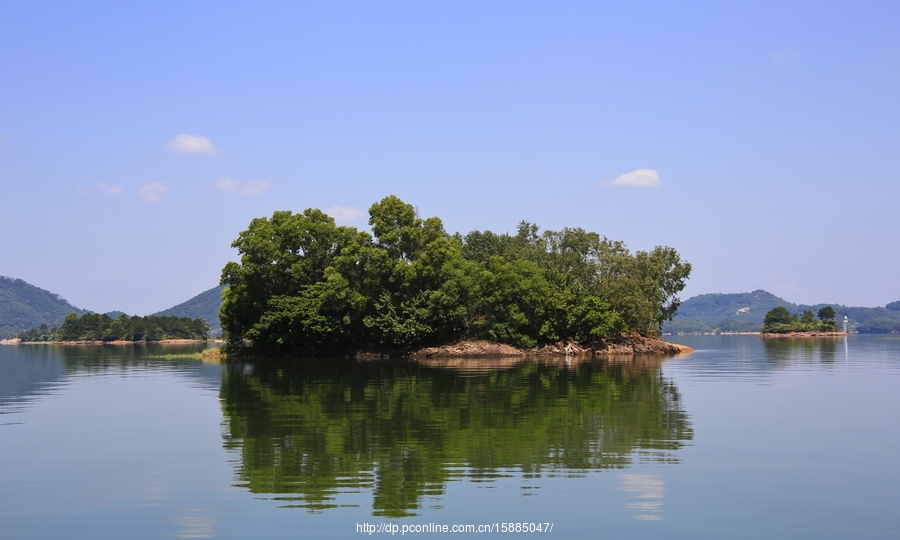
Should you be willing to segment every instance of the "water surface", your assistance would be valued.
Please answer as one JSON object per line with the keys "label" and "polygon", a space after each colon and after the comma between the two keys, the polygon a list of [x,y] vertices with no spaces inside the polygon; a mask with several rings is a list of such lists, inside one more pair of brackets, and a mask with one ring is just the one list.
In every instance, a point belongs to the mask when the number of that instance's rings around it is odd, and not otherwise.
{"label": "water surface", "polygon": [[237,538],[354,537],[362,525],[553,523],[549,536],[630,538],[895,537],[900,528],[900,475],[895,451],[900,440],[900,338],[855,335],[847,339],[764,341],[752,336],[671,338],[698,349],[694,354],[664,361],[645,358],[613,362],[447,362],[430,364],[303,359],[212,365],[190,356],[198,349],[184,346],[64,347],[41,345],[0,348],[0,538],[130,537]]}

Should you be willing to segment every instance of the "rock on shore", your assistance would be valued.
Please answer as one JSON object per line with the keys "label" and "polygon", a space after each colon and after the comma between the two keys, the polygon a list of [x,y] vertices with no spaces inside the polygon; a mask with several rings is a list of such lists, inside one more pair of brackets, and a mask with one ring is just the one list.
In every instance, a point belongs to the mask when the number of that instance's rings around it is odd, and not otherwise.
{"label": "rock on shore", "polygon": [[506,357],[525,356],[528,352],[505,344],[500,344],[483,341],[463,341],[454,344],[437,347],[424,348],[414,352],[412,356],[427,357]]}
{"label": "rock on shore", "polygon": [[760,333],[759,336],[763,338],[810,338],[833,337],[847,337],[849,334],[842,332],[822,332],[814,331],[812,332],[801,332],[779,333]]}
{"label": "rock on shore", "polygon": [[537,356],[600,356],[623,355],[674,355],[692,352],[691,348],[657,339],[644,337],[637,334],[629,334],[617,340],[609,342],[602,341],[592,345],[584,346],[573,340],[564,341],[532,349],[520,349],[504,344],[499,344],[481,341],[465,341],[446,346],[424,348],[414,352],[412,356],[428,358],[467,358],[486,357]]}

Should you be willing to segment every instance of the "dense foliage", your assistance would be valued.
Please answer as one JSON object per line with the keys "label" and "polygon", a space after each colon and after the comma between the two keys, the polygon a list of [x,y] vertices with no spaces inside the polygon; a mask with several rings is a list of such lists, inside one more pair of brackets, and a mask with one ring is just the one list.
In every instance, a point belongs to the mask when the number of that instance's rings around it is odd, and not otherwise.
{"label": "dense foliage", "polygon": [[209,326],[202,318],[193,319],[186,317],[162,316],[149,316],[145,317],[122,315],[115,319],[108,315],[88,313],[80,317],[73,313],[65,317],[62,325],[58,328],[48,329],[45,324],[36,329],[19,333],[18,337],[24,341],[156,341],[168,339],[206,339]]}
{"label": "dense foliage", "polygon": [[22,280],[0,276],[0,338],[6,338],[16,336],[21,330],[38,327],[42,324],[57,326],[61,324],[66,315],[73,312],[79,314],[87,313],[87,311],[74,307],[60,296],[30,284]]}
{"label": "dense foliage", "polygon": [[165,310],[152,314],[155,315],[166,315],[180,317],[201,318],[208,322],[210,327],[209,333],[212,335],[221,335],[222,332],[218,314],[222,301],[222,296],[223,286],[218,286],[201,293],[182,303]]}
{"label": "dense foliage", "polygon": [[804,310],[803,315],[792,314],[787,308],[779,306],[771,310],[766,314],[762,333],[825,332],[833,332],[838,330],[834,319],[837,312],[830,306],[825,306],[819,310],[818,319],[812,310]]}
{"label": "dense foliage", "polygon": [[230,261],[223,270],[221,284],[226,285],[220,315],[223,331],[233,345],[249,339],[255,347],[277,353],[337,349],[357,346],[410,347],[466,339],[483,339],[529,347],[570,337],[582,342],[591,342],[630,330],[652,335],[674,314],[691,267],[669,246],[632,254],[623,244],[577,228],[540,232],[538,226],[522,221],[516,235],[475,231],[465,235],[447,235],[439,218],[420,219],[413,207],[392,195],[371,206],[369,211],[372,234],[345,226],[336,226],[333,219],[315,208],[296,214],[289,211],[276,211],[271,218],[256,218],[232,245],[240,252],[240,263]]}

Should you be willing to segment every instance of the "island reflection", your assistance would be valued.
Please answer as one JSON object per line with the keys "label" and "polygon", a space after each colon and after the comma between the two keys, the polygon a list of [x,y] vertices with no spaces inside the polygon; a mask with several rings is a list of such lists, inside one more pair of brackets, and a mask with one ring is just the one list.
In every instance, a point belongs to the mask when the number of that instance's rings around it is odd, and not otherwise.
{"label": "island reflection", "polygon": [[372,492],[373,514],[394,517],[415,515],[424,497],[441,497],[449,480],[489,482],[496,477],[515,475],[533,479],[546,475],[581,475],[587,471],[624,468],[637,460],[670,463],[678,462],[676,451],[694,435],[676,387],[662,376],[659,359],[639,359],[616,363],[602,362],[567,365],[564,360],[546,363],[525,362],[490,370],[483,362],[466,361],[462,365],[433,367],[408,361],[360,362],[316,359],[227,366],[223,375],[221,398],[225,422],[224,447],[238,454],[235,476],[237,485],[257,494],[268,494],[289,506],[318,511],[338,506],[340,493]]}

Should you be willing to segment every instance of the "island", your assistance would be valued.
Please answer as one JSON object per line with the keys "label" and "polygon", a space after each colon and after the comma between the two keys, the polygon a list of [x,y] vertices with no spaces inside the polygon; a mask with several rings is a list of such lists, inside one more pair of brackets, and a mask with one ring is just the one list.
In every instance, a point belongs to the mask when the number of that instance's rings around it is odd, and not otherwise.
{"label": "island", "polygon": [[777,307],[767,312],[764,321],[764,325],[759,335],[764,338],[775,337],[835,337],[848,335],[843,332],[839,331],[835,322],[836,313],[832,306],[825,306],[818,311],[818,321],[812,310],[804,310],[802,315],[792,314],[786,307]]}
{"label": "island", "polygon": [[537,225],[523,220],[514,234],[479,231],[449,234],[438,217],[421,218],[414,206],[391,194],[369,208],[370,233],[350,226],[339,226],[324,211],[310,208],[301,213],[276,210],[270,218],[255,218],[233,243],[240,256],[239,262],[227,262],[222,272],[223,302],[219,313],[228,353],[321,356],[354,354],[363,357],[403,355],[455,355],[558,354],[679,353],[687,349],[658,339],[662,323],[673,318],[692,267],[673,248],[662,246],[632,253],[625,244],[579,228],[541,231]]}
{"label": "island", "polygon": [[207,341],[209,326],[203,318],[192,319],[188,317],[162,316],[154,315],[143,317],[123,314],[115,318],[106,314],[86,313],[80,316],[74,313],[69,313],[59,328],[54,327],[48,328],[45,323],[38,328],[22,332],[17,336],[18,342],[79,343],[77,344],[97,343],[171,342],[176,341]]}

